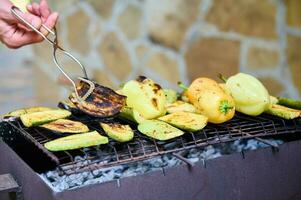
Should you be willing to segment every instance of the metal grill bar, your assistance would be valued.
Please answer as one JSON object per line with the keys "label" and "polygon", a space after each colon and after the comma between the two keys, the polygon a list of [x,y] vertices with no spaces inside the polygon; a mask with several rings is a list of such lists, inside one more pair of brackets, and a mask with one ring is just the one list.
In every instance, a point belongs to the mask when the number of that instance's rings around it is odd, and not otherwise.
{"label": "metal grill bar", "polygon": [[[205,147],[209,145],[218,144],[245,139],[254,138],[264,143],[274,146],[261,138],[262,137],[284,134],[301,133],[301,118],[289,121],[267,115],[263,115],[258,117],[249,117],[238,113],[233,119],[228,122],[219,125],[209,124],[202,130],[198,132],[188,132],[182,136],[165,142],[160,141],[156,141],[147,137],[135,130],[135,135],[133,140],[127,143],[120,143],[110,140],[109,144],[96,147],[86,148],[77,150],[56,152],[49,152],[43,145],[47,142],[59,137],[59,136],[45,129],[37,128],[24,128],[20,122],[6,122],[13,128],[18,130],[23,136],[34,144],[57,164],[59,169],[65,174],[80,173],[78,172],[89,171],[112,166],[144,160],[157,156],[171,153],[179,156],[178,152],[198,147]],[[73,116],[72,119],[85,123],[92,130],[97,130],[100,134],[105,134],[99,124],[100,119],[93,118],[86,116]],[[85,158],[83,159],[78,159],[77,155]]]}

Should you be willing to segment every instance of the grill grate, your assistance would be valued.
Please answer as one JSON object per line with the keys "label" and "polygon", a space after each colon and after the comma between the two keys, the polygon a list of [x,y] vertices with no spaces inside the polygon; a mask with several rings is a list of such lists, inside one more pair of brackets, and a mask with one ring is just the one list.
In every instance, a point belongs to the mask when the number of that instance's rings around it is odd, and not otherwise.
{"label": "grill grate", "polygon": [[[301,119],[297,119],[289,121],[266,115],[262,115],[258,117],[250,117],[241,114],[237,114],[233,119],[225,123],[217,125],[209,124],[202,130],[194,133],[188,132],[182,136],[171,140],[162,142],[151,139],[138,132],[135,125],[131,125],[135,132],[135,136],[133,140],[127,143],[120,143],[110,140],[109,144],[76,150],[56,152],[50,152],[44,148],[43,144],[56,138],[59,136],[48,130],[40,128],[25,128],[19,121],[9,122],[5,122],[12,128],[16,129],[26,138],[35,145],[57,164],[62,173],[69,174],[98,169],[106,167],[138,161],[169,153],[174,153],[197,147],[204,147],[210,145],[229,142],[242,139],[255,138],[265,142],[261,137],[285,134],[301,133]],[[81,115],[82,116],[72,116],[72,119],[82,122],[89,126],[90,130],[96,130],[100,133],[105,134],[99,125],[100,119],[93,118]],[[84,160],[79,158],[78,156],[84,157]],[[116,121],[121,122],[117,119],[113,119]]]}

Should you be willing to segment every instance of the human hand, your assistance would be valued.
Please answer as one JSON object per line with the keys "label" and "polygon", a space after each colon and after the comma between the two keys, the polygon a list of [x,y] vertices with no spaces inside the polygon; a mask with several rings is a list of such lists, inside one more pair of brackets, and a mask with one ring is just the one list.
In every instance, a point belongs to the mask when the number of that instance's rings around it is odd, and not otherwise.
{"label": "human hand", "polygon": [[[13,5],[9,0],[0,0],[0,39],[7,47],[12,48],[18,48],[25,45],[36,43],[43,41],[43,37],[42,37],[23,24],[12,14],[10,10]],[[24,13],[18,12],[22,17],[29,22],[37,29],[42,32],[45,36],[48,35],[48,31],[40,25],[45,24],[48,28],[52,29],[55,25],[57,21],[58,17],[58,13],[54,12],[50,10],[46,0],[41,0],[40,4],[36,3],[31,4],[27,6],[28,13]]]}

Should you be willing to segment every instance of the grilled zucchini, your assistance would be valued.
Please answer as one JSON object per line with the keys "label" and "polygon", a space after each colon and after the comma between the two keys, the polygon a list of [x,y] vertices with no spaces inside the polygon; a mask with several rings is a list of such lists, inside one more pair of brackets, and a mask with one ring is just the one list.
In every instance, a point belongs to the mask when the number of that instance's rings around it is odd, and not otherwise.
{"label": "grilled zucchini", "polygon": [[8,113],[2,116],[5,118],[12,117],[20,117],[21,115],[37,112],[45,111],[49,110],[53,110],[55,108],[41,107],[33,107],[29,108],[25,108],[16,110]]}
{"label": "grilled zucchini", "polygon": [[177,101],[171,104],[166,104],[166,107],[165,105],[167,112],[167,113],[184,112],[196,113],[198,112],[196,108],[191,104],[183,101]]}
{"label": "grilled zucchini", "polygon": [[110,138],[119,142],[127,142],[133,139],[134,135],[134,133],[130,126],[129,125],[125,125],[114,123],[100,123],[101,126]]}
{"label": "grilled zucchini", "polygon": [[57,120],[46,124],[40,125],[40,127],[45,128],[52,131],[62,133],[84,133],[89,131],[89,128],[84,124],[80,122],[70,120],[66,119],[59,119]]}
{"label": "grilled zucchini", "polygon": [[184,134],[184,132],[162,121],[156,120],[145,120],[145,121],[138,125],[138,130],[145,135],[152,138],[163,141],[178,137]]}
{"label": "grilled zucchini", "polygon": [[142,115],[132,108],[125,106],[125,108],[124,106],[119,114],[119,117],[125,119],[126,119],[139,124],[140,123],[144,121],[145,119]]}
{"label": "grilled zucchini", "polygon": [[59,119],[65,118],[71,115],[71,114],[69,111],[61,109],[57,109],[53,110],[50,110],[39,112],[32,113],[21,115],[20,120],[21,118],[22,123],[27,127],[36,126],[51,122],[56,120]]}
{"label": "grilled zucchini", "polygon": [[299,100],[289,98],[279,97],[278,98],[278,104],[285,106],[290,108],[297,109],[301,110],[301,101]]}
{"label": "grilled zucchini", "polygon": [[174,103],[177,99],[177,92],[175,90],[169,89],[164,89],[164,93],[166,98],[166,103]]}
{"label": "grilled zucchini", "polygon": [[102,144],[107,144],[108,142],[108,138],[99,134],[97,131],[93,131],[88,133],[77,134],[61,138],[48,142],[44,144],[45,148],[51,151],[58,151],[71,150],[75,149],[82,148],[99,145]]}
{"label": "grilled zucchini", "polygon": [[202,115],[193,113],[185,112],[174,112],[176,113],[169,114],[159,118],[158,119],[165,122],[170,124],[178,128],[189,131],[198,131],[204,128],[207,124],[208,118]]}
{"label": "grilled zucchini", "polygon": [[284,106],[278,105],[274,104],[276,105],[271,105],[269,109],[266,111],[265,112],[271,115],[272,115],[283,118],[288,120],[293,119],[299,117],[301,117],[301,110],[299,110],[288,108]]}

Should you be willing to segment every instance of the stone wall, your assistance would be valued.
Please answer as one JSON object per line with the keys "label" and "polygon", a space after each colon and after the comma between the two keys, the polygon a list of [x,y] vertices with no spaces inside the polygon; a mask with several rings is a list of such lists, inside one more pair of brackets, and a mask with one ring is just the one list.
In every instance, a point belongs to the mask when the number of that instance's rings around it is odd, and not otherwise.
{"label": "stone wall", "polygon": [[[53,8],[61,13],[58,28],[61,44],[81,60],[88,70],[89,76],[101,84],[116,88],[122,83],[139,75],[145,75],[159,82],[165,87],[177,88],[176,83],[180,80],[187,84],[196,77],[207,76],[216,79],[218,72],[228,76],[240,71],[255,75],[262,80],[272,94],[300,98],[301,92],[301,36],[301,0],[162,0],[158,1],[152,0],[63,0],[49,0]],[[52,104],[67,95],[68,91],[63,87],[66,81],[52,63],[50,50],[47,43],[31,46],[33,56],[27,62],[33,72],[33,86],[35,102],[41,104]],[[79,68],[63,56],[61,62],[74,77],[82,74]]]}

